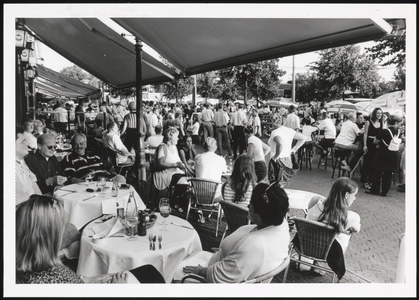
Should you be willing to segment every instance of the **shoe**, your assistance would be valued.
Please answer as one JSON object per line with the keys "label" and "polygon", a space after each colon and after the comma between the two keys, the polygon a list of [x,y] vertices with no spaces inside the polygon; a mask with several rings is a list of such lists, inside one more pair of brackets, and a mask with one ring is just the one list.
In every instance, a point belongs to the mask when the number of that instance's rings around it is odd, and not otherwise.
{"label": "shoe", "polygon": [[174,208],[177,212],[182,213],[183,211],[183,209],[178,205],[174,205]]}
{"label": "shoe", "polygon": [[343,170],[347,170],[345,171],[351,172],[351,168],[347,165],[342,165],[341,168]]}
{"label": "shoe", "polygon": [[364,188],[370,190],[371,189],[371,185],[367,182],[365,183],[364,184]]}
{"label": "shoe", "polygon": [[366,194],[377,195],[381,195],[378,193],[374,193],[369,190],[365,191]]}
{"label": "shoe", "polygon": [[379,194],[383,197],[387,197],[387,193],[381,193]]}

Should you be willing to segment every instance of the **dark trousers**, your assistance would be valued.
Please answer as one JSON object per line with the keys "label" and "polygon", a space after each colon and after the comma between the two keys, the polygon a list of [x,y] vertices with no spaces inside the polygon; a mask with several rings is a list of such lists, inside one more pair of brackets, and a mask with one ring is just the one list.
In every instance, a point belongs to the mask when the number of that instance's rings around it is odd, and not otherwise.
{"label": "dark trousers", "polygon": [[233,149],[234,159],[236,159],[237,155],[237,150],[239,150],[239,154],[241,155],[244,151],[246,148],[246,142],[244,132],[244,126],[234,126],[233,133]]}
{"label": "dark trousers", "polygon": [[371,174],[371,180],[372,186],[370,191],[375,194],[379,194],[380,192],[380,185],[381,187],[381,193],[383,194],[387,194],[390,189],[391,185],[392,177],[393,172],[389,171],[383,171],[375,169],[372,169]]}
{"label": "dark trousers", "polygon": [[377,149],[375,143],[374,145],[371,138],[371,141],[370,140],[370,138],[367,142],[368,150],[363,159],[363,163],[361,171],[361,176],[360,180],[362,183],[371,182],[372,166],[374,159],[378,149]]}
{"label": "dark trousers", "polygon": [[218,146],[218,150],[220,155],[223,155],[223,145],[225,145],[227,149],[226,150],[228,151],[228,155],[232,155],[232,153],[229,138],[227,128],[227,126],[223,127],[218,127],[217,126],[216,131]]}
{"label": "dark trousers", "polygon": [[130,152],[133,147],[135,150],[139,150],[137,148],[137,142],[138,144],[137,138],[138,140],[137,129],[135,128],[127,128],[125,137],[124,144],[129,152]]}

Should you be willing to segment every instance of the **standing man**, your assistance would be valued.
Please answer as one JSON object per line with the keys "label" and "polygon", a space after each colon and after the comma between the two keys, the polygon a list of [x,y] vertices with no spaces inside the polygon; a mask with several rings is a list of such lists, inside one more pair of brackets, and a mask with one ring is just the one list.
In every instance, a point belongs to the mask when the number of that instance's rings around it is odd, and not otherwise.
{"label": "standing man", "polygon": [[216,125],[216,132],[218,144],[219,153],[223,156],[223,145],[225,145],[227,149],[229,157],[230,156],[232,155],[228,133],[228,129],[227,126],[230,119],[226,111],[225,110],[225,106],[219,102],[217,111],[214,115],[214,121]]}
{"label": "standing man", "polygon": [[214,135],[213,128],[214,114],[212,110],[211,108],[210,110],[210,105],[209,103],[205,103],[204,107],[206,108],[203,110],[201,115],[202,117],[203,127],[204,139],[205,141],[207,137],[213,137]]}
{"label": "standing man", "polygon": [[151,114],[149,122],[150,132],[150,136],[152,136],[156,135],[156,131],[155,129],[158,125],[162,126],[162,124],[160,114],[160,110],[158,107],[154,107]]}
{"label": "standing man", "polygon": [[234,113],[233,118],[233,139],[234,137],[233,144],[234,159],[238,158],[237,157],[237,152],[238,148],[240,156],[244,151],[246,148],[246,142],[244,132],[244,128],[246,125],[248,121],[247,122],[247,117],[244,111],[243,112],[244,106],[244,104],[239,104],[239,106],[238,110]]}
{"label": "standing man", "polygon": [[55,137],[50,134],[44,134],[39,136],[37,140],[38,146],[38,150],[32,155],[26,156],[25,161],[31,171],[36,175],[37,179],[37,183],[40,189],[43,194],[48,193],[52,193],[55,186],[63,185],[67,180],[61,168],[60,164],[54,154],[55,153],[56,145]]}
{"label": "standing man", "polygon": [[58,106],[53,112],[53,116],[54,126],[55,130],[59,133],[61,133],[65,132],[68,121],[68,113],[66,109],[64,107],[64,102],[60,100],[58,100],[59,105]]}
{"label": "standing man", "polygon": [[295,106],[291,105],[289,108],[289,112],[288,114],[284,125],[287,127],[297,131],[300,130],[300,119],[295,113]]}

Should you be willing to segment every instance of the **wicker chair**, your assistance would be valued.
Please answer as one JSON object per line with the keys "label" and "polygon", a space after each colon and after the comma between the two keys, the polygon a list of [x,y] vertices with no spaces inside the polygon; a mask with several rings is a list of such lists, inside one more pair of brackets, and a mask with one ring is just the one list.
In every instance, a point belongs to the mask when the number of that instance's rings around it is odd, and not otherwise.
{"label": "wicker chair", "polygon": [[[244,281],[240,282],[240,283],[244,284],[263,283],[270,279],[271,279],[278,274],[288,267],[290,262],[290,256],[287,256],[285,260],[277,267],[271,271],[270,271],[266,273]],[[192,282],[187,282],[190,283],[209,283],[209,281],[205,278],[196,274],[188,274],[181,279],[180,283],[185,283],[186,280],[191,279],[194,281]]]}
{"label": "wicker chair", "polygon": [[232,202],[222,200],[218,203],[220,203],[226,219],[227,225],[222,237],[221,242],[225,238],[227,231],[229,235],[230,234],[240,227],[244,225],[250,224],[250,220],[248,218],[248,208],[242,205],[237,204]]}
{"label": "wicker chair", "polygon": [[[220,221],[220,217],[221,213],[219,204],[214,202],[217,189],[221,182],[209,179],[199,178],[191,178],[187,180],[191,183],[194,194],[194,199],[189,199],[188,207],[187,209],[186,220],[188,220],[190,210],[196,210],[209,211],[210,213],[208,217],[209,219],[212,213],[216,210],[217,214],[216,233],[215,234],[216,238],[218,235],[218,229]],[[194,204],[191,203],[195,200]]]}
{"label": "wicker chair", "polygon": [[[336,234],[333,227],[320,222],[302,218],[294,217],[293,219],[297,229],[297,234],[300,246],[298,249],[293,243],[289,253],[292,261],[317,268],[324,271],[333,273],[332,283],[335,282],[336,275],[333,270],[301,260],[301,256],[313,260],[320,262],[327,262],[327,256],[334,240],[335,240]],[[286,282],[289,266],[288,266],[285,271],[283,282]],[[298,259],[292,257],[292,253],[295,249],[299,257]]]}

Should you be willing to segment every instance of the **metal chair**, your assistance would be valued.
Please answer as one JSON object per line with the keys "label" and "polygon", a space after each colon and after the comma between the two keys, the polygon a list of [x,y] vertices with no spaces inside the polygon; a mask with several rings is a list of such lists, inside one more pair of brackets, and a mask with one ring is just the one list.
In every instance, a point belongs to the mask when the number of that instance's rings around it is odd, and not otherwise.
{"label": "metal chair", "polygon": [[240,227],[244,225],[249,225],[250,221],[248,218],[248,208],[242,205],[238,204],[228,201],[221,200],[219,203],[221,206],[223,212],[226,219],[227,225],[220,242],[222,242],[225,237],[227,232],[230,234]]}
{"label": "metal chair", "polygon": [[[307,265],[324,271],[333,273],[332,284],[335,280],[336,275],[333,270],[308,262],[301,260],[302,256],[311,260],[322,262],[327,262],[327,257],[330,249],[336,237],[336,233],[333,227],[320,222],[302,218],[294,217],[293,219],[297,229],[297,235],[299,243],[299,248],[297,248],[293,242],[289,253],[291,260],[301,264]],[[288,266],[285,271],[283,282],[286,283],[286,279],[288,274],[289,266]],[[295,250],[298,255],[298,259],[292,257],[292,252]]]}
{"label": "metal chair", "polygon": [[[191,183],[194,194],[194,199],[189,199],[188,207],[187,209],[186,220],[188,220],[190,210],[196,210],[209,211],[210,213],[208,219],[210,218],[212,213],[215,211],[217,212],[216,237],[218,236],[218,229],[220,221],[220,217],[221,213],[219,204],[214,202],[217,189],[221,182],[214,180],[202,178],[191,178],[187,181]],[[191,203],[195,200],[194,204]]]}
{"label": "metal chair", "polygon": [[[132,162],[128,164],[118,164],[116,160],[116,152],[113,150],[104,146],[104,151],[106,151],[108,156],[110,159],[112,164],[115,169],[116,173],[117,173],[125,177],[127,176],[127,174],[130,170],[135,164],[135,161]],[[124,171],[125,168],[125,173]]]}
{"label": "metal chair", "polygon": [[345,172],[351,173],[347,171],[342,169],[341,166],[343,160],[349,161],[348,160],[348,159],[352,151],[351,150],[347,150],[341,149],[335,146],[332,151],[334,151],[334,160],[332,168],[333,168],[332,175],[332,179],[334,176],[336,168],[338,168],[338,177],[340,177],[342,171],[342,175],[343,177]]}
{"label": "metal chair", "polygon": [[[290,260],[290,256],[287,256],[285,259],[279,266],[272,270],[266,273],[244,281],[240,282],[242,284],[265,283],[270,282],[274,276],[275,276],[281,272],[289,266]],[[191,279],[195,280],[195,282],[202,283],[210,283],[207,279],[203,277],[196,274],[188,274],[181,279],[180,283],[185,283],[186,280]],[[195,283],[193,282],[187,282],[190,283]]]}

